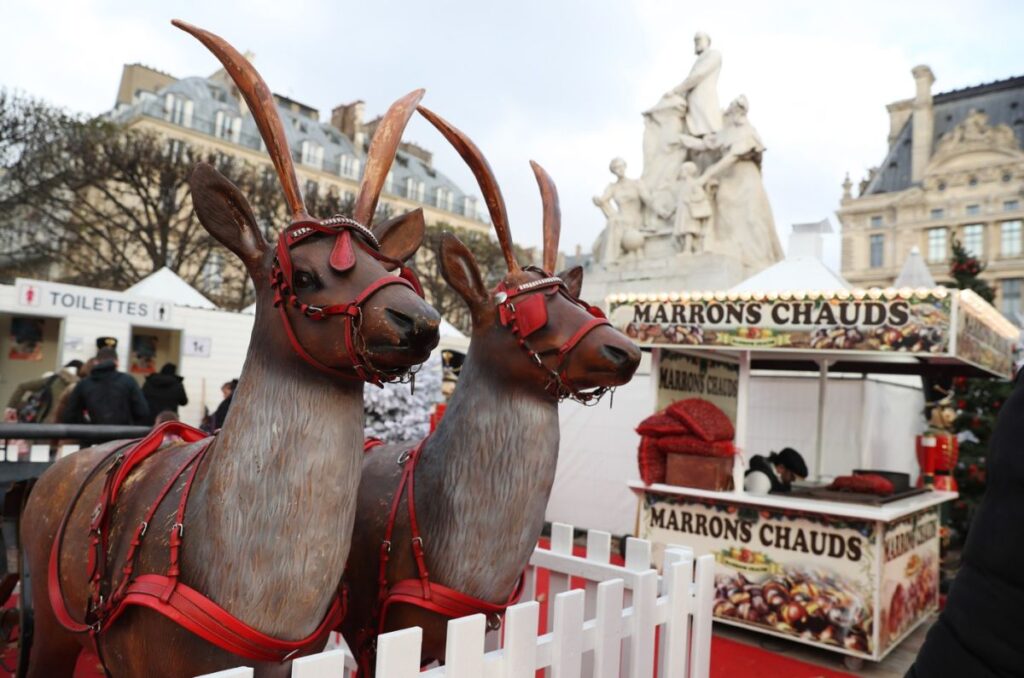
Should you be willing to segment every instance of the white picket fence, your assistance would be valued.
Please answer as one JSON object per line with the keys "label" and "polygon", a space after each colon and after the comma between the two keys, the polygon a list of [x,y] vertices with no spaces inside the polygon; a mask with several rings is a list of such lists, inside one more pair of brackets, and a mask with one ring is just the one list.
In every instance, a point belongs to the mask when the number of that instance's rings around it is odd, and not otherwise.
{"label": "white picket fence", "polygon": [[[610,564],[611,536],[598,530],[587,533],[586,556],[573,556],[573,527],[555,523],[549,549],[536,548],[527,571],[523,602],[508,609],[502,631],[486,634],[486,618],[480,614],[449,621],[445,665],[421,672],[419,664],[422,629],[415,627],[385,634],[378,639],[377,678],[535,678],[537,670],[544,669],[546,678],[705,678],[709,675],[712,621],[714,562],[710,554],[695,559],[690,548],[669,546],[664,552],[662,576],[652,569],[651,542],[628,538],[624,566]],[[291,678],[355,678],[355,663],[345,647],[293,661]],[[535,601],[537,570],[548,570],[548,597],[543,601]],[[252,678],[252,669],[242,668],[210,674],[201,678]],[[541,605],[547,605],[548,633],[538,633]],[[585,580],[584,589],[571,589],[572,578]]]}

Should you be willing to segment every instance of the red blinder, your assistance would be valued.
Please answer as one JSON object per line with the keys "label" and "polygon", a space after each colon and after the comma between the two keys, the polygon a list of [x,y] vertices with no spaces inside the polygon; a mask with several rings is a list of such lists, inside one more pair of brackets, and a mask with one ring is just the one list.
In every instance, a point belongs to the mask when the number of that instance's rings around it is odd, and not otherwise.
{"label": "red blinder", "polygon": [[[517,299],[514,304],[514,314],[519,335],[524,338],[543,328],[547,323],[547,311],[546,296],[542,294],[530,294]],[[508,323],[504,316],[510,315],[505,304],[501,308],[503,325]]]}
{"label": "red blinder", "polygon": [[355,264],[355,256],[352,241],[351,232],[347,229],[340,231],[337,237],[329,259],[331,267],[338,272],[345,272],[352,268]]}

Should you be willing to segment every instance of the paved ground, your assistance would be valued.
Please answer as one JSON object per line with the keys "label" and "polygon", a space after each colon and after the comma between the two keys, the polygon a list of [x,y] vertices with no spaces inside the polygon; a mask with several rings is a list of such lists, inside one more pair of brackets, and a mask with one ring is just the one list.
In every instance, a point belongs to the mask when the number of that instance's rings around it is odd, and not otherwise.
{"label": "paved ground", "polygon": [[938,614],[936,614],[917,629],[909,636],[880,663],[865,661],[861,669],[857,671],[850,671],[843,665],[843,655],[794,642],[723,624],[715,624],[714,633],[721,636],[829,669],[835,671],[847,671],[852,675],[870,678],[903,678],[913,662],[929,628]]}

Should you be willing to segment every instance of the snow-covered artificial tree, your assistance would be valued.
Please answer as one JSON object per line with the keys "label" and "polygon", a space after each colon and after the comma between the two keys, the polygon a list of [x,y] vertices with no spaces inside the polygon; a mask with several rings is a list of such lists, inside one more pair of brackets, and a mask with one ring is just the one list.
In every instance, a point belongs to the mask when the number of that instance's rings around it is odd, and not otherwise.
{"label": "snow-covered artificial tree", "polygon": [[442,366],[440,357],[435,354],[415,374],[414,390],[409,383],[386,384],[381,388],[368,384],[364,388],[365,434],[391,443],[420,440],[429,433],[429,419],[437,403],[441,401]]}

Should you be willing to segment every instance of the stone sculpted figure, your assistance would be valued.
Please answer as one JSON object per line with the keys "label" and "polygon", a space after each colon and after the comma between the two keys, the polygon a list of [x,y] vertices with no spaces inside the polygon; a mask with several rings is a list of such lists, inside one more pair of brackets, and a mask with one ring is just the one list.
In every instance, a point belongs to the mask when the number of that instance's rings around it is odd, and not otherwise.
{"label": "stone sculpted figure", "polygon": [[721,158],[705,170],[700,178],[704,184],[717,189],[714,198],[715,220],[707,248],[738,257],[749,274],[763,269],[781,260],[783,255],[761,173],[761,159],[765,148],[757,132],[747,117],[749,106],[746,97],[741,95],[729,105],[724,116],[725,125],[720,132],[701,138],[685,134],[680,140],[690,150],[712,150],[720,152]]}
{"label": "stone sculpted figure", "polygon": [[698,32],[694,37],[696,59],[687,78],[670,92],[685,98],[687,106],[685,121],[687,133],[698,138],[719,131],[723,125],[723,119],[717,93],[717,83],[722,61],[721,55],[718,51],[710,49],[711,39],[706,33]]}
{"label": "stone sculpted figure", "polygon": [[700,253],[703,249],[703,242],[707,233],[709,221],[712,216],[712,208],[704,185],[706,180],[698,175],[698,166],[693,162],[688,161],[680,165],[678,203],[675,212],[675,234],[682,251],[686,253]]}
{"label": "stone sculpted figure", "polygon": [[598,259],[604,263],[615,261],[626,255],[632,257],[643,247],[644,237],[642,233],[644,207],[650,200],[650,192],[641,181],[625,177],[626,163],[622,158],[615,158],[611,161],[609,169],[617,179],[609,184],[602,195],[593,197],[593,201],[604,213],[607,223],[602,242],[599,243]]}

